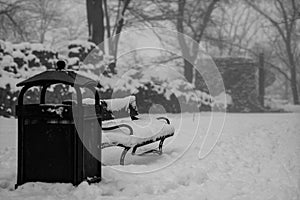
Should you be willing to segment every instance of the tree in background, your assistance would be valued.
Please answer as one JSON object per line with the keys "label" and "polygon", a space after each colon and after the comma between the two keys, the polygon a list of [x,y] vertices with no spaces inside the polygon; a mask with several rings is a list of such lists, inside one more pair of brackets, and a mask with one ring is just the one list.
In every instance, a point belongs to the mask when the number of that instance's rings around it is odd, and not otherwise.
{"label": "tree in background", "polygon": [[245,0],[247,4],[251,7],[258,13],[264,17],[269,23],[268,30],[270,27],[277,31],[269,31],[269,39],[273,44],[275,48],[277,55],[285,65],[289,72],[290,81],[290,85],[293,97],[294,104],[300,104],[299,100],[297,78],[297,62],[299,65],[299,59],[300,51],[299,46],[297,41],[299,41],[299,36],[297,36],[296,31],[299,25],[300,13],[300,2],[296,0],[276,0],[263,4],[255,1]]}
{"label": "tree in background", "polygon": [[19,0],[12,2],[8,0],[1,0],[0,3],[0,31],[1,39],[5,40],[6,39],[14,39],[19,42],[20,41],[25,41],[27,38],[27,33],[24,28],[25,28],[23,23],[21,23],[21,18],[17,15],[20,11],[21,13],[21,8],[25,6],[27,2]]}
{"label": "tree in background", "polygon": [[[104,16],[103,5],[102,7],[103,1],[101,0],[86,0],[87,16],[89,41],[90,41],[96,44],[97,45],[103,42],[104,40],[104,31],[105,33],[104,24]],[[104,50],[104,46],[100,46],[100,48],[103,52]]]}
{"label": "tree in background", "polygon": [[[212,25],[213,20],[212,15],[213,11],[214,11],[219,0],[206,0],[202,1],[182,0],[150,0],[142,4],[139,2],[134,2],[132,7],[129,8],[132,14],[140,19],[148,22],[154,26],[156,26],[161,22],[166,22],[174,28],[176,29],[179,34],[177,38],[183,57],[188,59],[183,59],[184,65],[184,75],[187,81],[191,83],[195,81],[195,75],[193,65],[197,57],[199,50],[199,44],[203,37],[206,30],[208,26]],[[182,34],[185,34],[191,37],[195,42],[198,42],[193,45],[187,44],[186,40]],[[148,12],[144,10],[148,6]],[[188,60],[192,61],[191,64]]]}
{"label": "tree in background", "polygon": [[[198,44],[194,43],[190,48],[181,34],[178,34],[178,40],[181,48],[182,54],[185,58],[189,58],[190,62],[195,62],[198,54],[199,48],[199,44],[202,38],[207,27],[211,21],[211,16],[216,4],[220,0],[202,1],[198,1],[187,4],[186,0],[178,0],[178,5],[177,31],[183,34],[187,34],[193,38]],[[189,82],[193,82],[194,73],[193,64],[195,63],[191,63],[185,59],[184,62],[184,76]],[[189,28],[189,31],[185,30]],[[197,74],[194,75],[197,77]]]}
{"label": "tree in background", "polygon": [[257,37],[261,30],[259,26],[262,17],[257,16],[257,14],[246,4],[242,1],[231,0],[230,2],[220,4],[220,6],[214,11],[215,15],[214,23],[217,24],[211,28],[211,31],[204,35],[207,45],[205,45],[207,51],[220,56],[246,56],[250,53],[245,49],[250,49],[253,44],[257,41]]}
{"label": "tree in background", "polygon": [[[275,7],[274,1],[256,2],[256,5],[265,12],[263,16],[248,4],[252,2],[231,0],[226,3],[221,4],[214,12],[216,19],[214,21],[216,25],[204,37],[206,50],[212,54],[226,56],[249,56],[258,61],[261,53],[264,54],[265,69],[276,74],[277,80],[278,82],[276,88],[274,85],[275,93],[285,98],[289,98],[289,90],[291,87],[291,72],[288,59],[286,45],[276,27],[264,15],[268,15],[272,18],[277,21],[280,28],[285,35],[286,33],[282,12],[279,6]],[[299,38],[297,35],[297,29],[299,30],[299,26],[296,21],[294,33],[290,32],[294,36],[290,37],[293,48],[296,66],[298,66],[299,60],[299,47],[297,45]],[[284,2],[284,4],[289,5],[288,1]],[[299,74],[299,69],[296,69],[296,73]],[[278,85],[280,82],[281,86]]]}
{"label": "tree in background", "polygon": [[[117,53],[118,47],[119,37],[124,25],[125,19],[124,21],[124,16],[130,2],[130,0],[125,0],[111,1],[112,7],[109,7],[107,0],[86,0],[88,28],[89,34],[89,40],[97,45],[102,44],[98,47],[104,52],[106,48],[104,43],[105,31],[107,38],[109,38],[107,46],[108,51],[107,53],[113,57],[113,61],[108,67],[109,73],[116,73],[115,70],[117,59]],[[114,23],[110,22],[114,20]],[[111,24],[115,24],[112,27]]]}
{"label": "tree in background", "polygon": [[3,37],[8,38],[13,41],[19,42],[30,41],[44,43],[47,32],[58,27],[60,22],[63,11],[61,8],[61,2],[57,0],[51,0],[53,1],[45,0],[17,0],[13,1],[7,0],[0,0],[0,28],[1,26],[0,32]]}
{"label": "tree in background", "polygon": [[[219,1],[215,0],[205,0],[201,1],[189,0],[153,0],[139,1],[123,0],[101,1],[91,0],[82,1],[76,0],[68,0],[64,1],[56,0],[0,0],[0,39],[13,42],[40,42],[64,52],[68,42],[72,40],[87,40],[88,36],[90,40],[97,44],[105,38],[113,38],[103,49],[105,53],[111,55],[114,60],[108,67],[108,72],[115,73],[119,40],[119,35],[125,28],[156,27],[164,27],[175,30],[189,36],[202,45],[213,56],[249,56],[255,59],[263,52],[265,56],[265,67],[275,72],[284,88],[288,88],[289,93],[281,96],[292,96],[295,103],[299,103],[298,94],[300,71],[298,67],[300,63],[299,48],[300,29],[299,22],[299,1],[293,0],[254,1],[246,0],[242,1],[234,0]],[[171,61],[176,61],[175,65],[182,69],[187,80],[197,85],[198,76],[193,69],[192,64],[174,54],[163,52],[162,56],[152,62],[174,65]],[[160,40],[167,45],[174,45],[175,50],[180,50],[185,57],[193,61],[199,50],[198,44],[193,46],[179,35],[173,41]],[[94,9],[94,17],[90,16],[89,9]],[[87,26],[88,22],[96,24]],[[88,13],[80,11],[87,9]],[[162,34],[157,34],[158,39]]]}
{"label": "tree in background", "polygon": [[[129,5],[131,0],[118,0],[118,5],[117,3],[116,9],[112,7],[113,8],[109,9],[107,4],[107,0],[103,0],[104,7],[105,13],[106,28],[107,38],[109,38],[108,43],[108,47],[109,55],[113,56],[113,60],[115,60],[107,67],[109,67],[109,71],[114,74],[117,61],[118,44],[119,42],[120,34],[125,24],[125,13],[128,8]],[[113,21],[115,21],[113,26],[111,26],[111,21],[115,20]],[[114,18],[110,16],[115,16],[115,18]],[[115,15],[113,15],[114,13],[115,11]]]}

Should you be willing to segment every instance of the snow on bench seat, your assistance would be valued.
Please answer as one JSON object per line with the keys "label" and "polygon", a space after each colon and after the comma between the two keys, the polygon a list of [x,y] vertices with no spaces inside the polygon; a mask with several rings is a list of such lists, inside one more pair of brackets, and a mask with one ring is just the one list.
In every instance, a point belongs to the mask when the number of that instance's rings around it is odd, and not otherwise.
{"label": "snow on bench seat", "polygon": [[[129,105],[136,106],[136,100],[135,96],[130,96],[122,98],[109,99],[101,100],[100,103],[102,103],[101,101],[105,102],[107,105],[107,110],[112,111],[119,111],[123,109],[127,110],[128,112],[129,106]],[[95,99],[91,98],[85,98],[82,100],[83,104],[90,105],[94,105],[95,103]]]}
{"label": "snow on bench seat", "polygon": [[[161,139],[167,136],[172,136],[175,131],[173,126],[169,124],[164,120],[159,120],[155,118],[149,119],[135,118],[138,120],[123,119],[117,118],[116,120],[113,114],[111,118],[105,118],[103,115],[102,123],[102,127],[108,128],[124,124],[132,128],[132,135],[130,135],[131,130],[127,127],[121,126],[120,128],[105,130],[102,129],[102,147],[110,146],[119,145],[126,147],[132,147],[143,144],[149,142],[153,142],[157,140]],[[136,104],[136,100],[135,96],[127,96],[129,97],[120,98],[105,100],[100,100],[100,104],[103,105],[103,109],[109,112],[117,112],[121,110],[124,110],[130,114],[130,117],[138,115]],[[95,104],[95,100],[91,98],[83,98],[83,104],[87,104],[91,105]]]}
{"label": "snow on bench seat", "polygon": [[159,120],[155,119],[147,120],[139,119],[141,120],[133,120],[135,121],[127,120],[121,120],[115,121],[115,120],[104,122],[103,125],[105,127],[113,126],[121,124],[126,124],[132,127],[133,131],[133,135],[129,135],[130,133],[129,129],[125,127],[118,128],[118,129],[108,131],[102,130],[102,143],[107,144],[116,145],[120,144],[128,147],[132,147],[138,144],[141,144],[148,141],[154,141],[165,136],[173,135],[175,131],[173,126],[167,123],[163,120]]}

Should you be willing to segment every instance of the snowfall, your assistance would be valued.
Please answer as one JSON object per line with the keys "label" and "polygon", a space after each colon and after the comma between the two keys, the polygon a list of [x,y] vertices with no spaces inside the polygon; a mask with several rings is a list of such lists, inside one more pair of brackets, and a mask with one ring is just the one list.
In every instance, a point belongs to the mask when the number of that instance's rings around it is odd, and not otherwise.
{"label": "snowfall", "polygon": [[[102,182],[91,184],[83,182],[77,187],[67,183],[58,183],[54,184],[37,182],[24,184],[15,190],[14,185],[16,181],[16,163],[17,119],[0,118],[0,199],[39,199],[63,199],[67,200],[76,199],[165,199],[171,200],[176,199],[215,200],[213,199],[250,200],[258,199],[265,200],[295,200],[300,199],[300,113],[230,114],[204,112],[195,114],[184,113],[180,114],[167,114],[175,128],[176,132],[172,138],[167,139],[163,155],[132,156],[128,154],[125,160],[125,166],[119,166],[119,161],[121,149],[114,147],[103,150]],[[143,149],[152,148],[152,145],[143,147]]]}

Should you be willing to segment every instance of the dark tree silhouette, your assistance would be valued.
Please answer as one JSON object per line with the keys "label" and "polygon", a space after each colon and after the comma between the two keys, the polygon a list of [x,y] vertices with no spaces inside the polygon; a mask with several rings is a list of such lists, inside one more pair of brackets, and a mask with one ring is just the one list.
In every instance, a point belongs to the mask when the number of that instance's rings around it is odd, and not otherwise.
{"label": "dark tree silhouette", "polygon": [[[102,0],[86,0],[87,14],[88,27],[89,35],[89,40],[97,45],[103,42],[104,40],[104,31],[105,33],[104,24],[104,16],[102,4]],[[103,52],[104,50],[104,45],[101,45],[100,48]]]}

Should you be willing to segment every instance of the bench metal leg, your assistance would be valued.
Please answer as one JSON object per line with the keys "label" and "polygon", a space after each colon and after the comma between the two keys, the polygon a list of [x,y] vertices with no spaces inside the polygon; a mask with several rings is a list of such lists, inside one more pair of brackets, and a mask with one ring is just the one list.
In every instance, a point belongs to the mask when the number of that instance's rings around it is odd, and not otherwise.
{"label": "bench metal leg", "polygon": [[158,154],[161,155],[162,155],[163,152],[162,151],[163,143],[165,139],[166,138],[164,138],[160,140]]}
{"label": "bench metal leg", "polygon": [[132,151],[132,155],[135,155],[136,154],[137,146],[134,146]]}
{"label": "bench metal leg", "polygon": [[160,141],[158,149],[151,149],[147,151],[137,154],[136,153],[137,146],[134,147],[132,151],[132,155],[135,155],[142,156],[146,154],[153,153],[157,153],[158,155],[162,155],[162,151],[163,143],[165,139],[166,138],[162,138]]}
{"label": "bench metal leg", "polygon": [[124,165],[124,160],[127,153],[130,149],[130,147],[125,147],[121,155],[120,160],[120,165]]}

